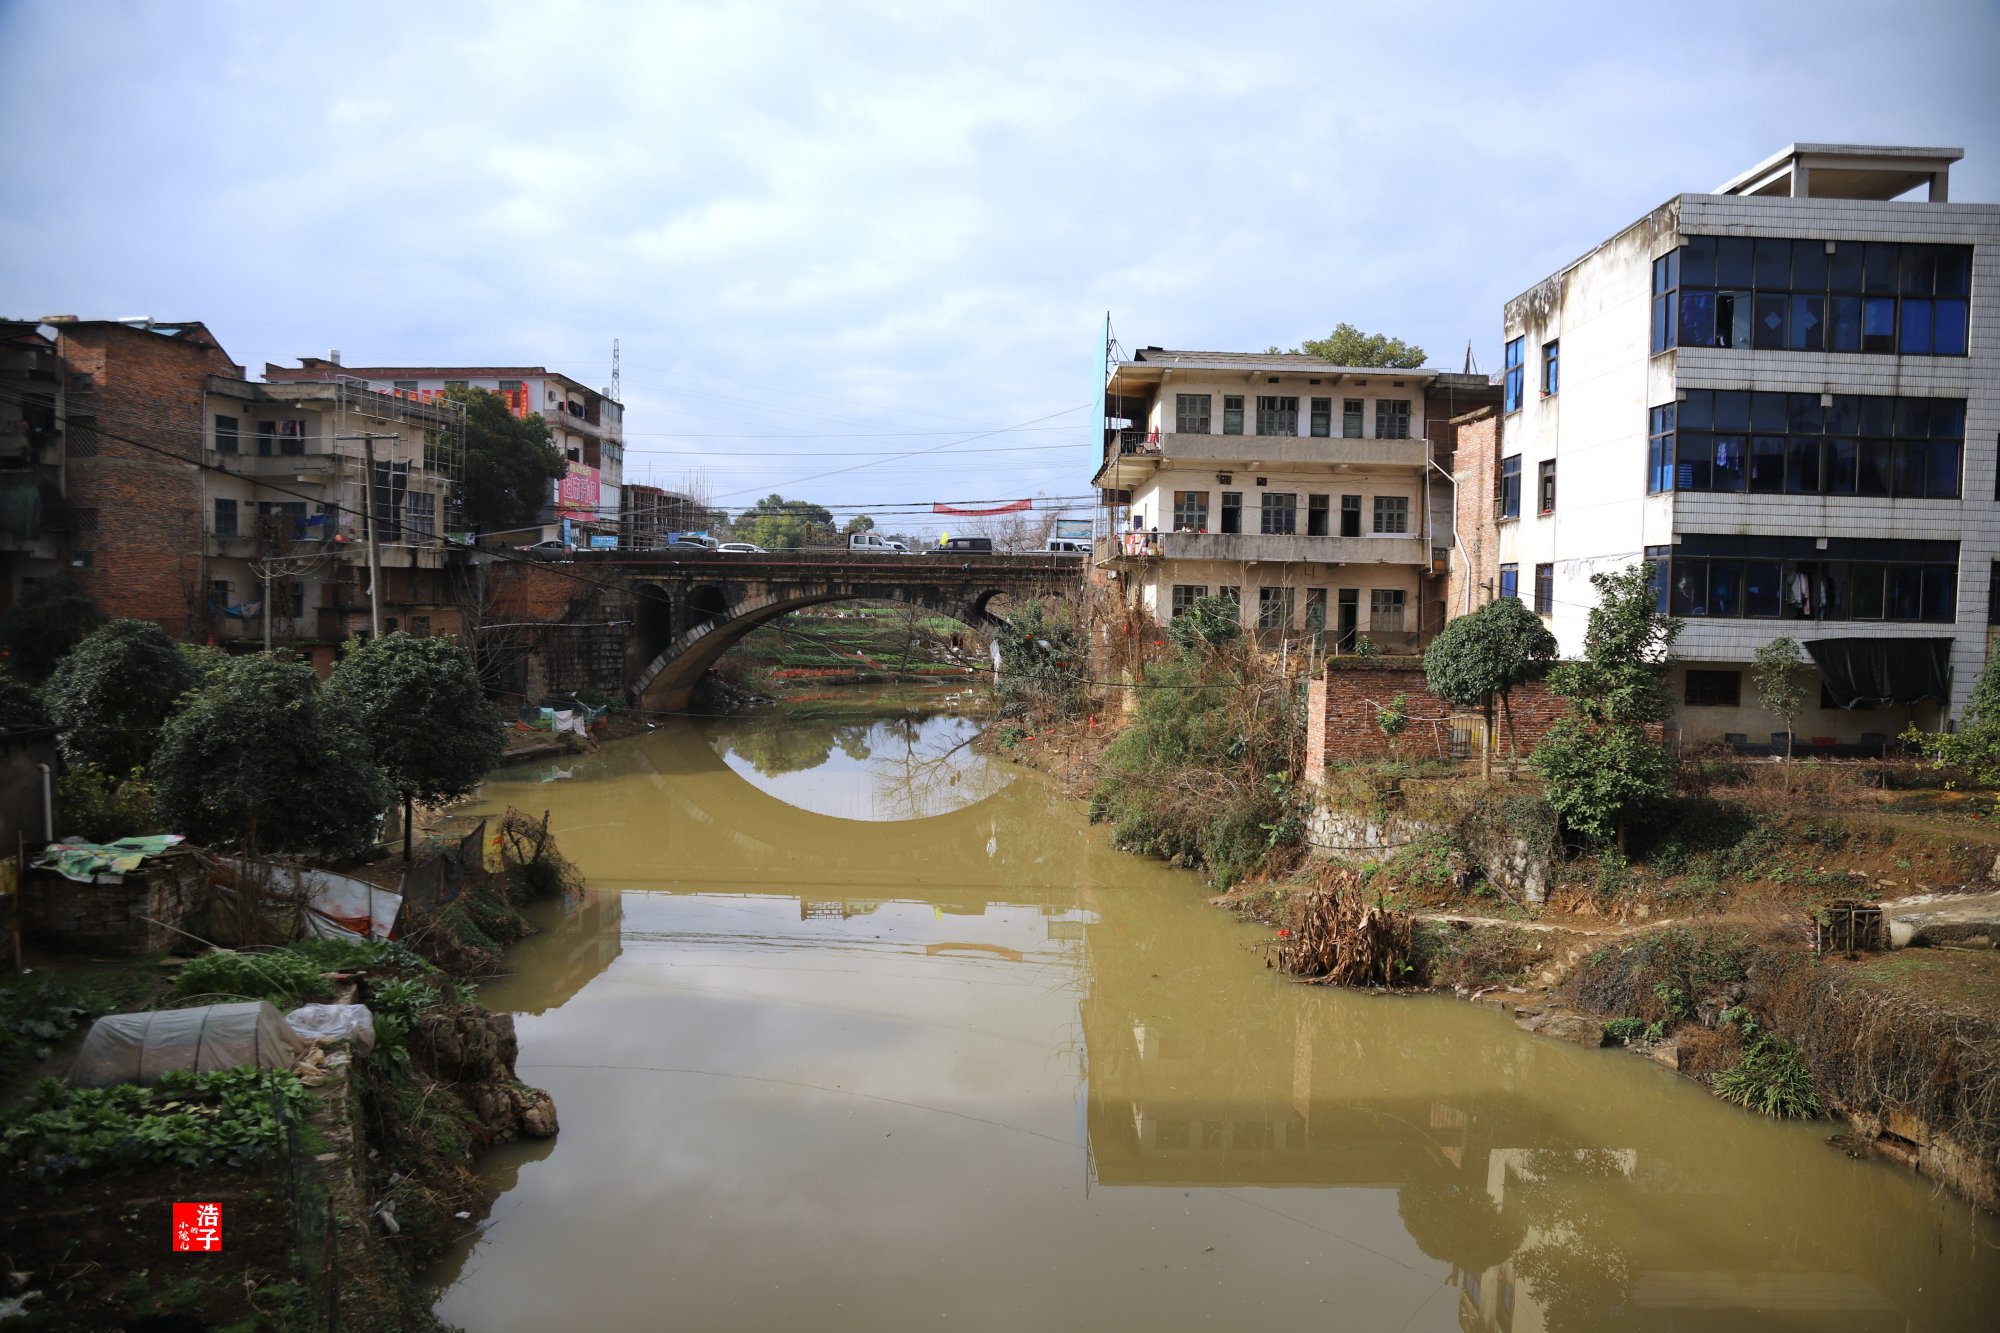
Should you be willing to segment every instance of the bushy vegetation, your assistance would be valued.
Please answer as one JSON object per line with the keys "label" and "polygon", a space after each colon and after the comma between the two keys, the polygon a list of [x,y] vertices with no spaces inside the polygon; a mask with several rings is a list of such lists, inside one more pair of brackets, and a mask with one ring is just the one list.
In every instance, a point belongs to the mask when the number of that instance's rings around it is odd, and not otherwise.
{"label": "bushy vegetation", "polygon": [[101,611],[82,585],[68,575],[60,573],[50,578],[25,581],[20,595],[0,623],[0,643],[4,643],[11,669],[30,680],[45,680],[64,656],[104,619]]}
{"label": "bushy vegetation", "polygon": [[21,974],[0,990],[0,1087],[34,1061],[47,1059],[55,1049],[106,1007],[102,998],[63,982],[45,971]]}
{"label": "bushy vegetation", "polygon": [[119,777],[86,761],[69,766],[57,782],[63,826],[58,832],[61,836],[78,836],[96,842],[112,841],[125,837],[162,832],[155,807],[153,790],[141,766]]}
{"label": "bushy vegetation", "polygon": [[305,1002],[330,998],[331,991],[317,962],[287,948],[253,952],[217,949],[188,960],[181,968],[171,995],[178,1001],[206,996],[269,1000],[280,1008],[291,1008]]}
{"label": "bushy vegetation", "polygon": [[[1303,737],[1302,689],[1280,671],[1278,660],[1240,639],[1195,628],[1174,636],[1174,651],[1148,668],[1134,721],[1105,752],[1092,817],[1110,820],[1120,846],[1183,864],[1206,866],[1218,888],[1234,884],[1265,864],[1273,854],[1296,845],[1303,837],[1301,802],[1296,787]],[[1189,616],[1198,626],[1222,619],[1198,605]]]}
{"label": "bushy vegetation", "polygon": [[1781,1118],[1815,1118],[1824,1112],[1810,1073],[1793,1046],[1758,1025],[1745,1008],[1733,1007],[1722,1015],[1724,1020],[1740,1027],[1743,1040],[1742,1058],[1735,1067],[1716,1076],[1712,1082],[1718,1096],[1754,1111]]}
{"label": "bushy vegetation", "polygon": [[1087,650],[1074,617],[1063,610],[1050,610],[1039,600],[1026,600],[1017,607],[997,635],[1000,652],[998,692],[1003,704],[1042,723],[1074,720],[1083,716],[1089,707]]}
{"label": "bushy vegetation", "polygon": [[[1484,712],[1487,736],[1492,736],[1496,700],[1505,719],[1511,760],[1517,756],[1510,699],[1513,688],[1546,675],[1558,652],[1557,641],[1545,624],[1517,598],[1502,597],[1446,624],[1425,652],[1424,663],[1427,687],[1435,695],[1456,707],[1480,706]],[[1490,776],[1491,742],[1482,749],[1482,773]]]}
{"label": "bushy vegetation", "polygon": [[79,1173],[136,1169],[156,1165],[241,1167],[277,1149],[305,1116],[311,1097],[297,1079],[286,1072],[239,1068],[202,1073],[171,1071],[149,1088],[126,1084],[103,1088],[70,1088],[50,1078],[39,1084],[29,1105],[0,1119],[0,1162],[31,1179],[50,1180]]}
{"label": "bushy vegetation", "polygon": [[2000,658],[1989,662],[1978,677],[1955,730],[1948,733],[1925,733],[1912,724],[1899,739],[1926,755],[1932,768],[1950,772],[1970,784],[1988,788],[2000,787]]}
{"label": "bushy vegetation", "polygon": [[118,777],[145,763],[158,743],[160,729],[180,698],[198,682],[194,664],[159,626],[149,621],[115,618],[86,635],[56,666],[43,692],[50,716],[60,731],[60,745],[67,764],[92,764]]}

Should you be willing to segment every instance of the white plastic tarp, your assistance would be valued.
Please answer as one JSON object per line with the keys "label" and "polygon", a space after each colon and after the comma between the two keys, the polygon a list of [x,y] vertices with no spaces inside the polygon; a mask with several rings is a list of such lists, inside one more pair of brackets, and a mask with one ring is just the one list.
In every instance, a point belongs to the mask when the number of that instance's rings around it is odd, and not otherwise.
{"label": "white plastic tarp", "polygon": [[285,1015],[286,1021],[298,1035],[307,1040],[351,1040],[357,1052],[364,1055],[372,1051],[375,1041],[372,1013],[366,1006],[358,1004],[311,1004],[299,1008]]}
{"label": "white plastic tarp", "polygon": [[105,1016],[95,1021],[77,1057],[70,1078],[72,1085],[98,1087],[123,1083],[152,1084],[166,1071],[184,1069],[200,1072],[241,1067],[289,1069],[307,1045],[275,1007],[265,1000]]}
{"label": "white plastic tarp", "polygon": [[[403,902],[402,895],[358,879],[321,870],[273,866],[270,871],[269,891],[278,896],[291,897],[303,892],[310,910],[305,914],[307,927],[318,937],[390,939]],[[219,858],[223,864],[240,874],[244,868],[241,862],[230,858]]]}

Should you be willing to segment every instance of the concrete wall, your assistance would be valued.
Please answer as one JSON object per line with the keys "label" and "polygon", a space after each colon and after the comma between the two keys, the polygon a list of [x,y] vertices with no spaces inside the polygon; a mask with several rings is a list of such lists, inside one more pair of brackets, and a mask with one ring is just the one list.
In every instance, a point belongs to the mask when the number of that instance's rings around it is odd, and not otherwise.
{"label": "concrete wall", "polygon": [[[1416,760],[1449,757],[1452,729],[1468,732],[1471,756],[1476,756],[1482,724],[1477,710],[1457,710],[1427,691],[1421,662],[1412,660],[1371,662],[1350,658],[1328,663],[1324,677],[1307,682],[1308,729],[1305,771],[1314,780],[1330,764],[1401,758]],[[1543,737],[1567,706],[1539,682],[1515,688],[1509,696],[1515,739],[1524,758]],[[1410,722],[1400,737],[1385,737],[1379,724],[1381,710],[1402,695]],[[1505,716],[1496,713],[1494,747],[1496,758],[1506,753],[1508,742]]]}

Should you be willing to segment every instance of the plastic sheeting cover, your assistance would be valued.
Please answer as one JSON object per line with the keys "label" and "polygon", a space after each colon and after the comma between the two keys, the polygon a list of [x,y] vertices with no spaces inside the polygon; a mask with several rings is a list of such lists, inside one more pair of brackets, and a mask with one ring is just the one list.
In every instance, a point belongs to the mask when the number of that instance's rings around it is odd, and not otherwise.
{"label": "plastic sheeting cover", "polygon": [[376,1042],[372,1014],[366,1006],[358,1004],[311,1004],[299,1008],[285,1015],[286,1021],[298,1035],[307,1040],[351,1040],[357,1052],[364,1055],[371,1052]]}
{"label": "plastic sheeting cover", "polygon": [[150,1084],[167,1071],[183,1069],[199,1072],[242,1067],[290,1069],[306,1044],[275,1007],[265,1000],[105,1016],[95,1021],[78,1055],[70,1077],[72,1085],[98,1087],[123,1083]]}

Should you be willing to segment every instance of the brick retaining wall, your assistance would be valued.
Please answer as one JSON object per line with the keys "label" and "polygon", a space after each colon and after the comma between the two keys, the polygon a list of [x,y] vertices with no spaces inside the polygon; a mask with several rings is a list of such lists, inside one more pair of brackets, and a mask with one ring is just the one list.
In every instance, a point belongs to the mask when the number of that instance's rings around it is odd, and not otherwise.
{"label": "brick retaining wall", "polygon": [[[1306,773],[1314,778],[1329,764],[1402,757],[1411,759],[1449,757],[1450,731],[1455,728],[1468,732],[1471,754],[1476,757],[1482,720],[1478,709],[1454,709],[1428,691],[1420,659],[1341,659],[1330,660],[1324,678],[1308,681]],[[1515,739],[1524,757],[1545,735],[1567,705],[1539,682],[1517,687],[1510,696]],[[1380,731],[1378,712],[1400,694],[1405,697],[1410,725],[1394,742]],[[1505,754],[1507,739],[1505,716],[1496,712],[1495,755]]]}
{"label": "brick retaining wall", "polygon": [[132,955],[190,947],[193,942],[169,926],[185,928],[189,917],[204,903],[206,873],[199,858],[189,853],[150,859],[140,871],[128,874],[117,883],[78,883],[47,869],[30,869],[23,882],[20,908],[24,935],[64,947]]}

